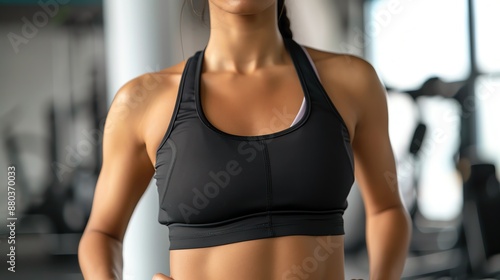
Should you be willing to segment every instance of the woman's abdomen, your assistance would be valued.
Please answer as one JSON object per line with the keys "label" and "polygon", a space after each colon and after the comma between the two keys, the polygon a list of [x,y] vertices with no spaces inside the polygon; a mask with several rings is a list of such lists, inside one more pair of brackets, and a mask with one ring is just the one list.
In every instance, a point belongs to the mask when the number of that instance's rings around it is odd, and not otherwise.
{"label": "woman's abdomen", "polygon": [[205,248],[170,251],[170,266],[171,276],[176,280],[299,280],[305,279],[312,280],[344,280],[344,256],[343,235],[335,236],[288,236],[247,241],[224,245]]}

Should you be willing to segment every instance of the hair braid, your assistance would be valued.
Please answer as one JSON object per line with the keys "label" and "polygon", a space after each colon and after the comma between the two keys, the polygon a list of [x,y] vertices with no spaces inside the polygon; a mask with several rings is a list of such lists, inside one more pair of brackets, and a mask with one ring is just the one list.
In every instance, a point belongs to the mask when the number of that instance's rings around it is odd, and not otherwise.
{"label": "hair braid", "polygon": [[291,29],[290,26],[290,21],[288,17],[287,16],[287,12],[285,2],[285,0],[278,0],[278,10],[277,8],[278,16],[278,24],[279,30],[283,38],[293,38],[293,34]]}

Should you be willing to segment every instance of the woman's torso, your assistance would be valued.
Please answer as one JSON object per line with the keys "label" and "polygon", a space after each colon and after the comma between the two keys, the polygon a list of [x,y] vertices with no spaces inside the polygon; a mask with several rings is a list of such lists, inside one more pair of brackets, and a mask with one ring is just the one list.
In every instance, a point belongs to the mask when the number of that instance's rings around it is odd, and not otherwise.
{"label": "woman's torso", "polygon": [[[170,251],[170,264],[171,276],[178,280],[205,279],[307,279],[313,280],[343,279],[343,235],[318,237],[299,235],[264,239],[260,239],[198,249],[174,250]],[[202,104],[205,115],[213,125],[222,131],[238,135],[260,135],[280,131],[289,127],[299,109],[304,95],[292,63],[289,60],[286,66],[269,67],[254,74],[245,76],[230,74],[202,74]],[[170,122],[173,111],[182,72],[185,61],[158,73],[152,74],[144,88],[156,90],[149,100],[149,109],[142,122],[141,132],[144,136],[147,152],[154,166],[157,149]],[[342,91],[343,86],[334,79],[323,79],[324,73],[335,63],[327,63],[327,59],[337,55],[307,49],[316,65],[324,87],[343,118],[350,133],[351,141],[354,134],[355,119],[352,101],[347,96],[347,92]],[[282,112],[276,119],[276,108]],[[338,56],[337,60],[345,59]]]}
{"label": "woman's torso", "polygon": [[171,276],[176,280],[273,280],[277,279],[290,280],[306,279],[311,280],[335,280],[344,279],[344,265],[343,236],[287,236],[274,238],[254,240],[207,248],[170,251],[170,268]]}

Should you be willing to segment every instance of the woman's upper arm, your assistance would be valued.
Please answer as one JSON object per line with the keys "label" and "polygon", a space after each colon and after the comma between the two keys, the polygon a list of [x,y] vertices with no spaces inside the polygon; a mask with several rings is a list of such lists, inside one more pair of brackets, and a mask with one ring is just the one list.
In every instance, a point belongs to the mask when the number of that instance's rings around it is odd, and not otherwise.
{"label": "woman's upper arm", "polygon": [[358,58],[352,58],[349,62],[348,70],[353,72],[350,76],[349,87],[355,100],[357,117],[352,145],[354,154],[355,168],[355,176],[364,200],[367,214],[375,214],[390,208],[403,206],[399,193],[396,177],[396,166],[388,131],[388,114],[386,93],[385,89],[372,66],[367,62]]}
{"label": "woman's upper arm", "polygon": [[139,127],[141,119],[147,108],[147,99],[138,97],[138,92],[134,90],[135,84],[141,82],[137,78],[120,89],[113,100],[107,116],[103,136],[103,162],[96,186],[90,218],[85,231],[98,231],[118,240],[122,240],[131,215],[137,203],[147,187],[154,173],[154,168],[147,153],[145,144],[139,132]]}
{"label": "woman's upper arm", "polygon": [[398,207],[402,205],[398,188],[395,162],[393,153],[389,138],[386,131],[388,126],[383,124],[381,120],[384,116],[378,116],[371,120],[366,122],[366,126],[359,126],[356,130],[356,135],[353,144],[355,163],[355,175],[364,200],[366,209],[368,214],[375,214],[387,209],[394,207]]}

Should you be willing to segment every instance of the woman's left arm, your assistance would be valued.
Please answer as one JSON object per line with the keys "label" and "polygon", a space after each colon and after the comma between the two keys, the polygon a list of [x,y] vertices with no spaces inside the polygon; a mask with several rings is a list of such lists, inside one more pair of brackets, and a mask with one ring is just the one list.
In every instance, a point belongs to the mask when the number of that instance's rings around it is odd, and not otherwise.
{"label": "woman's left arm", "polygon": [[366,238],[368,249],[370,268],[370,279],[374,280],[381,279],[385,280],[400,279],[407,254],[411,231],[411,225],[409,216],[402,202],[399,192],[396,173],[395,161],[388,133],[388,114],[386,92],[375,71],[370,64],[360,58],[352,58],[349,62],[349,72],[354,71],[350,76],[349,86],[356,101],[357,120],[352,144],[355,162],[355,176],[364,201],[367,219]]}

